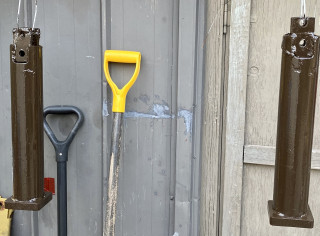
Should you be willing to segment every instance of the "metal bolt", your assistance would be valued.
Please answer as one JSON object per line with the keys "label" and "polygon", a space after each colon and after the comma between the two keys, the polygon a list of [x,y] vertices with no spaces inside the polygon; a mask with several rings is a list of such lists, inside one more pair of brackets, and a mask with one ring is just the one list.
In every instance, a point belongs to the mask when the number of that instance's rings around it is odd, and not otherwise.
{"label": "metal bolt", "polygon": [[302,47],[306,46],[306,41],[307,40],[303,39],[301,41],[300,39],[299,45]]}
{"label": "metal bolt", "polygon": [[302,26],[302,27],[306,25],[306,20],[304,17],[302,20],[301,18],[299,22],[300,26]]}

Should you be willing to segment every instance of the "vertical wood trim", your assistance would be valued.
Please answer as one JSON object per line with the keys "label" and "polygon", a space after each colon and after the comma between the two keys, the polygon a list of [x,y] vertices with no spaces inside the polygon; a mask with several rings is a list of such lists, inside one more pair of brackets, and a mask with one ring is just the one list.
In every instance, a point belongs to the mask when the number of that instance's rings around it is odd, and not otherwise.
{"label": "vertical wood trim", "polygon": [[250,21],[250,16],[251,0],[238,0],[236,1],[231,1],[230,37],[229,52],[229,65],[227,83],[227,97],[225,127],[225,136],[223,176],[223,187],[221,197],[222,197],[221,222],[221,236],[236,236],[240,235],[241,200],[243,167],[243,149],[244,143],[245,121],[246,93],[248,57]]}
{"label": "vertical wood trim", "polygon": [[221,154],[222,121],[223,85],[223,69],[224,60],[223,41],[225,37],[223,34],[224,16],[224,0],[208,0],[207,5],[207,19],[206,34],[203,43],[206,52],[204,92],[202,139],[202,145],[201,196],[200,219],[200,236],[213,236],[218,235],[219,205],[220,164]]}

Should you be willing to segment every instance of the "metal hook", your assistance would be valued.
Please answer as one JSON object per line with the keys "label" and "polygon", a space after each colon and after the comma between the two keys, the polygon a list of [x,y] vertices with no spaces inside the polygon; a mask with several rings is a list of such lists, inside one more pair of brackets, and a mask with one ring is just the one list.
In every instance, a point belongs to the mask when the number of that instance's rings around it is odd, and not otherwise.
{"label": "metal hook", "polygon": [[38,5],[38,0],[35,0],[35,12],[34,17],[33,24],[32,28],[34,28],[37,15]]}
{"label": "metal hook", "polygon": [[20,14],[21,4],[21,0],[19,0],[18,8],[17,15],[17,27],[19,30],[19,20]]}
{"label": "metal hook", "polygon": [[306,14],[306,4],[305,0],[301,0],[301,17],[305,18]]}
{"label": "metal hook", "polygon": [[[33,22],[32,27],[33,28],[35,27],[35,23],[37,15],[38,7],[38,0],[35,0],[35,10]],[[19,28],[20,13],[21,11],[21,0],[19,0],[17,15],[17,28]]]}

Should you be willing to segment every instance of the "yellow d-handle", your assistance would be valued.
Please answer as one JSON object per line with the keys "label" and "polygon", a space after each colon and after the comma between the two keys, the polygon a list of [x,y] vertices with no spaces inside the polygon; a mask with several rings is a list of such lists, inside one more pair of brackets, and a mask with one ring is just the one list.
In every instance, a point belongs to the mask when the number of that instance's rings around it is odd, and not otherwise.
{"label": "yellow d-handle", "polygon": [[[113,106],[112,111],[115,112],[121,112],[121,113],[125,112],[126,96],[129,90],[135,82],[138,76],[140,69],[141,56],[140,52],[126,51],[110,50],[106,50],[105,52],[104,63],[104,69],[107,81],[111,88],[113,93]],[[116,84],[112,81],[109,71],[109,62],[126,63],[135,63],[136,67],[133,75],[129,82],[121,89],[118,88]]]}

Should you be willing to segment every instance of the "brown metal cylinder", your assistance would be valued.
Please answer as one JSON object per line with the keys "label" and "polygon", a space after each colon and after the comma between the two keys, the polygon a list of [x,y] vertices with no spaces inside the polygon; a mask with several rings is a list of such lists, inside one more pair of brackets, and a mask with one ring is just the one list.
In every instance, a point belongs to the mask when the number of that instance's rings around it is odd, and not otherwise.
{"label": "brown metal cylinder", "polygon": [[283,37],[282,50],[282,59],[279,102],[275,169],[273,201],[269,201],[269,216],[271,225],[308,228],[312,228],[314,222],[313,217],[308,205],[310,174],[315,109],[319,60],[319,37],[314,34],[315,18],[301,18],[297,17],[291,19],[291,31]]}
{"label": "brown metal cylinder", "polygon": [[6,201],[5,205],[7,209],[24,210],[39,210],[52,199],[52,194],[44,191],[44,172],[43,115],[43,95],[42,48],[39,44],[40,34],[40,29],[23,28],[13,29],[13,43],[10,47],[11,57],[10,56],[11,74],[11,92],[12,126],[13,173],[13,196]]}

